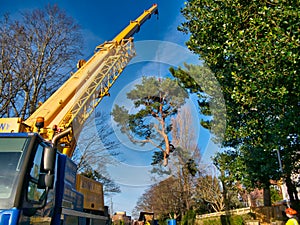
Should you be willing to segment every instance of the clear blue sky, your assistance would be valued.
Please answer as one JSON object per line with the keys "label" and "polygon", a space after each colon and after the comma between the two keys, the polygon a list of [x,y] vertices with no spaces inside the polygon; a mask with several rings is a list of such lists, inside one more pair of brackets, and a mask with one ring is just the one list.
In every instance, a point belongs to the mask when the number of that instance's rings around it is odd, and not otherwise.
{"label": "clear blue sky", "polygon": [[[0,0],[1,7],[0,13],[9,12],[13,17],[20,11],[43,7],[48,3],[52,4],[56,3],[60,8],[65,10],[67,14],[75,19],[83,30],[85,45],[84,53],[86,57],[90,56],[96,46],[106,41],[112,40],[123,28],[127,26],[130,20],[134,20],[146,9],[150,8],[153,3],[158,3],[159,13],[158,20],[155,15],[143,25],[138,33],[134,35],[138,55],[127,67],[111,90],[111,97],[104,100],[99,104],[99,109],[110,111],[113,104],[119,104],[123,102],[122,97],[131,86],[143,75],[148,75],[167,76],[169,66],[182,66],[184,62],[200,64],[198,57],[189,52],[184,44],[189,37],[177,31],[177,27],[183,20],[179,10],[184,6],[184,1],[176,0],[160,0],[156,1],[148,0],[131,0],[97,1],[62,0],[58,1],[50,0]],[[106,204],[110,207],[112,202],[114,211],[126,211],[130,216],[138,198],[151,183],[148,172],[151,159],[151,151],[138,150],[124,142],[122,158],[122,163],[116,159],[118,166],[110,168],[111,175],[121,187],[123,193],[113,196],[113,199],[106,199]],[[207,160],[210,156],[209,152],[213,152],[217,149],[209,140],[209,134],[198,127],[198,121],[195,117],[195,125],[198,130],[199,142],[199,147]],[[190,102],[193,107],[197,107],[195,103]],[[197,108],[193,109],[197,112]]]}

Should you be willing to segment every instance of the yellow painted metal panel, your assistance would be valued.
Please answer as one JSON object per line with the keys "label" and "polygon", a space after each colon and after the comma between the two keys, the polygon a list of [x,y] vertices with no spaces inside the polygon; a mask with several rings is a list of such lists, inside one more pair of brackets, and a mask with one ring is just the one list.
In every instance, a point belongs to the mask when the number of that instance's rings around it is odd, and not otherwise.
{"label": "yellow painted metal panel", "polygon": [[26,132],[30,131],[29,128],[30,127],[27,127],[23,124],[21,118],[0,118],[0,133],[4,133],[19,132]]}
{"label": "yellow painted metal panel", "polygon": [[78,191],[84,195],[84,209],[95,210],[100,211],[104,211],[104,203],[103,188],[102,184],[96,181],[78,174],[77,176],[76,187],[77,191]]}

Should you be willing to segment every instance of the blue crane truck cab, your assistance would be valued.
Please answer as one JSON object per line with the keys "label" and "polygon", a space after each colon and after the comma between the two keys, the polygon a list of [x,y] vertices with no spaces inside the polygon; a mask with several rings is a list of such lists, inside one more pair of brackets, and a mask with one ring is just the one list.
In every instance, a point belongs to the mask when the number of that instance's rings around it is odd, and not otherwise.
{"label": "blue crane truck cab", "polygon": [[52,145],[36,133],[0,133],[0,225],[12,225],[47,224],[56,225],[67,224],[74,225],[78,224],[87,225],[96,224],[103,225],[109,222],[108,210],[90,210],[88,211],[84,209],[84,195],[76,190],[77,168],[75,164],[69,157],[56,151]]}

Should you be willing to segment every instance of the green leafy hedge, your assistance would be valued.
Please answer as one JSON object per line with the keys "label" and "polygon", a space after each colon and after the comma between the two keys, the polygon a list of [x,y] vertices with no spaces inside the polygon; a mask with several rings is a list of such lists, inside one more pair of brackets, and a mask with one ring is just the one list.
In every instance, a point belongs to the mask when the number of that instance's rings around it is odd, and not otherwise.
{"label": "green leafy hedge", "polygon": [[214,217],[201,219],[197,224],[202,225],[240,225],[244,225],[246,220],[253,219],[253,215],[249,214],[244,214],[246,215],[223,215],[219,217]]}

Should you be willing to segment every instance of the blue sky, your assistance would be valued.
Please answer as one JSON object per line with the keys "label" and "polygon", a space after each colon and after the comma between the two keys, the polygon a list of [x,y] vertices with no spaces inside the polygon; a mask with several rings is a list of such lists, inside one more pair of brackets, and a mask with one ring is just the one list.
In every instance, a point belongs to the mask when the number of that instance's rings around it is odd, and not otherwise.
{"label": "blue sky", "polygon": [[[43,7],[48,3],[52,4],[56,3],[60,8],[65,10],[67,14],[75,19],[80,26],[84,35],[85,47],[83,50],[86,58],[91,55],[96,46],[106,41],[112,40],[121,30],[127,26],[130,20],[134,20],[146,9],[150,8],[154,3],[158,3],[159,14],[158,18],[155,16],[145,22],[138,33],[134,35],[137,52],[137,57],[128,65],[111,90],[111,97],[104,99],[99,105],[97,110],[111,111],[114,104],[120,104],[124,102],[122,98],[131,87],[144,75],[168,76],[168,68],[171,66],[177,67],[182,66],[184,62],[200,64],[198,57],[189,52],[184,44],[188,36],[177,31],[177,27],[183,20],[179,10],[184,6],[184,1],[176,0],[160,0],[156,1],[146,0],[133,0],[95,1],[63,0],[42,0],[0,0],[1,6],[0,13],[9,12],[13,17],[20,11]],[[106,200],[107,205],[111,206],[110,201],[112,200],[114,211],[126,211],[130,216],[132,210],[135,205],[138,198],[152,182],[148,173],[151,157],[151,150],[138,149],[126,144],[127,142],[123,140],[124,144],[120,149],[123,151],[122,158],[114,159],[117,165],[110,168],[111,175],[121,187],[122,193],[114,196]],[[197,126],[198,121],[196,104],[191,101],[190,104],[194,109],[197,132],[198,144],[201,149],[205,162],[209,162],[210,153],[214,152],[218,149],[214,144],[209,141],[210,135],[205,131]]]}

